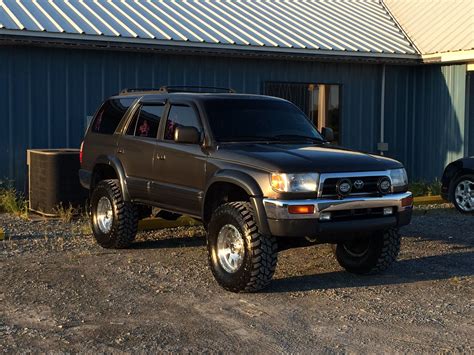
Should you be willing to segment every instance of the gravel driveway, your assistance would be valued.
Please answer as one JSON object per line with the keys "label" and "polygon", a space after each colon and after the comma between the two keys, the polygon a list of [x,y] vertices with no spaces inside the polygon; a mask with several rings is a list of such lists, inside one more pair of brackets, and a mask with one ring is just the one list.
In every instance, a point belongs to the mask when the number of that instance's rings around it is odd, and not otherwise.
{"label": "gravel driveway", "polygon": [[132,249],[124,250],[107,250],[97,247],[82,220],[68,224],[58,221],[25,221],[6,215],[0,215],[0,224],[6,231],[6,240],[0,243],[0,352],[22,351],[113,352],[131,351],[214,352],[284,353],[345,352],[433,352],[454,351],[466,353],[474,352],[474,284],[473,280],[474,250],[474,217],[460,215],[452,209],[419,209],[412,224],[402,230],[403,238],[399,262],[383,275],[362,277],[343,272],[333,257],[329,246],[319,246],[289,250],[279,254],[279,266],[270,289],[257,294],[235,294],[224,291],[214,281],[208,268],[203,229],[199,227],[183,228],[140,233]]}

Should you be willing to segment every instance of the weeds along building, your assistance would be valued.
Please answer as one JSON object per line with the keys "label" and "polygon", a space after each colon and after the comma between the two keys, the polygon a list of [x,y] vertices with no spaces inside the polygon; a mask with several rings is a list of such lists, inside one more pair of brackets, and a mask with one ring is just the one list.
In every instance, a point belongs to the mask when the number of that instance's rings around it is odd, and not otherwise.
{"label": "weeds along building", "polygon": [[230,87],[241,93],[267,94],[286,98],[299,106],[318,127],[328,126],[334,128],[338,143],[348,147],[376,153],[381,152],[404,162],[412,179],[435,179],[447,163],[460,157],[474,154],[474,6],[471,0],[410,1],[406,0],[244,0],[240,1],[220,0],[101,1],[54,0],[50,1],[2,0],[0,6],[0,177],[14,179],[18,188],[23,188],[26,177],[26,148],[78,148],[90,118],[103,100],[125,88],[150,88],[165,85],[192,85]]}

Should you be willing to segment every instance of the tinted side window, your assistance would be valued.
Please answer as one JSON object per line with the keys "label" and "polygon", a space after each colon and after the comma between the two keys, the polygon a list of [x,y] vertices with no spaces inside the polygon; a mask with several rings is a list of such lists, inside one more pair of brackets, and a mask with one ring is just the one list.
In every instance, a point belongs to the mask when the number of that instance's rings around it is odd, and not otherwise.
{"label": "tinted side window", "polygon": [[164,106],[146,105],[141,107],[138,115],[134,119],[131,124],[135,124],[134,129],[134,135],[144,137],[156,138],[158,130],[160,120],[164,110]]}
{"label": "tinted side window", "polygon": [[95,118],[91,128],[92,132],[104,134],[113,134],[115,131],[123,116],[134,100],[133,98],[125,98],[121,99],[112,99],[105,102]]}
{"label": "tinted side window", "polygon": [[166,124],[165,130],[164,139],[169,140],[173,140],[176,127],[189,126],[197,128],[200,133],[201,131],[201,126],[198,117],[192,107],[186,106],[181,106],[173,105],[170,110]]}

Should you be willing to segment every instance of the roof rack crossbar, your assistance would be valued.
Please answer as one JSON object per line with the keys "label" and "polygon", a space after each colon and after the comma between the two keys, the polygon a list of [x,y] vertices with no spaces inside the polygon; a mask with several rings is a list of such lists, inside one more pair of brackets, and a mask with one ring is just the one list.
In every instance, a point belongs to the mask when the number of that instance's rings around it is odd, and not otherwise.
{"label": "roof rack crossbar", "polygon": [[152,91],[156,92],[162,90],[159,88],[125,88],[120,91],[119,95],[130,94],[138,92],[147,92]]}
{"label": "roof rack crossbar", "polygon": [[236,93],[235,89],[230,88],[207,86],[162,86],[159,88],[126,88],[120,91],[119,95],[131,95],[139,93],[177,93],[181,92],[198,93],[215,92],[232,93]]}
{"label": "roof rack crossbar", "polygon": [[167,93],[176,92],[195,92],[197,93],[202,92],[206,92],[206,90],[211,90],[230,93],[236,93],[235,89],[229,88],[220,87],[206,86],[162,86],[161,88],[160,86],[160,91]]}

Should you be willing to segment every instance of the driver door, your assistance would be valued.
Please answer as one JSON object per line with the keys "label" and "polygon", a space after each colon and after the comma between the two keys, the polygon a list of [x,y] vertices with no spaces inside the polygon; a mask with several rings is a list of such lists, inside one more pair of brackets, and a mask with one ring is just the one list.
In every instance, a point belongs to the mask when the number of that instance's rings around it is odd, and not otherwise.
{"label": "driver door", "polygon": [[161,205],[175,211],[195,216],[200,216],[201,205],[205,186],[205,168],[207,153],[199,144],[178,143],[174,141],[174,132],[177,126],[189,126],[196,127],[202,136],[203,129],[197,110],[192,103],[171,103],[166,120],[161,134],[163,138],[156,144],[154,172],[156,179],[154,186],[154,195]]}

